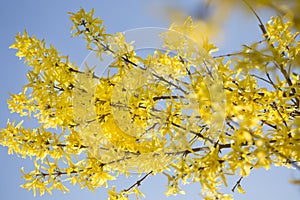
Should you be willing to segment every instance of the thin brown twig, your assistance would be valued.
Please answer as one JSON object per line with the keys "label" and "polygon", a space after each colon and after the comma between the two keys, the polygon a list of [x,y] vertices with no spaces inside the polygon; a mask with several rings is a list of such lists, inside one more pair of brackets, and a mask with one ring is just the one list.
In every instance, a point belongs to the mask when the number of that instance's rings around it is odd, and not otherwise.
{"label": "thin brown twig", "polygon": [[261,19],[257,13],[254,9],[246,0],[242,0],[247,6],[255,16],[259,22],[259,26],[261,30],[264,35],[265,38],[268,39],[266,34],[267,34],[266,28],[265,27]]}
{"label": "thin brown twig", "polygon": [[[233,187],[232,190],[232,192],[234,192],[237,186],[238,187],[239,186],[244,177],[245,176],[241,176]],[[253,167],[254,166],[250,167],[250,170],[254,169],[253,168]]]}
{"label": "thin brown twig", "polygon": [[238,56],[246,53],[240,52],[236,53],[232,53],[224,54],[211,57],[215,59],[217,58],[228,57],[234,56]]}
{"label": "thin brown twig", "polygon": [[137,183],[135,183],[128,188],[123,190],[121,191],[123,192],[127,192],[131,190],[131,189],[135,187],[139,187],[144,180],[151,174],[154,172],[152,171],[149,172],[140,179],[135,182]]}

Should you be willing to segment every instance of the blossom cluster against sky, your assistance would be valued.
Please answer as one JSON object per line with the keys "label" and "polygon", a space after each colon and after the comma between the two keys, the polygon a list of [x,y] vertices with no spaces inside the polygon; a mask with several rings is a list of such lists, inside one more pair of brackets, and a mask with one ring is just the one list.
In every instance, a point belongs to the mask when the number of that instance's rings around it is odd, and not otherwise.
{"label": "blossom cluster against sky", "polygon": [[[126,1],[118,0],[106,1],[102,0],[94,1],[90,0],[42,1],[26,0],[28,1],[3,1],[0,10],[0,15],[2,23],[0,30],[0,53],[3,62],[1,66],[0,81],[1,88],[0,93],[0,127],[5,127],[8,117],[11,121],[20,119],[17,115],[9,113],[6,102],[9,97],[9,93],[18,93],[23,85],[26,84],[26,77],[27,67],[15,55],[15,50],[9,49],[10,44],[14,41],[14,35],[18,32],[23,32],[25,27],[29,34],[33,34],[40,38],[45,38],[47,43],[52,43],[63,55],[69,55],[70,60],[80,65],[88,53],[85,49],[85,45],[84,41],[77,38],[72,40],[70,30],[71,24],[67,12],[76,12],[81,6],[87,10],[95,7],[95,15],[99,15],[106,25],[107,31],[113,33],[119,31],[123,31],[134,28],[149,27],[168,27],[169,21],[164,17],[162,5],[171,1],[146,1],[130,0]],[[248,194],[242,195],[235,195],[236,199],[270,199],[277,200],[286,198],[291,199],[298,199],[300,195],[299,187],[289,184],[288,180],[297,177],[297,173],[287,169],[273,167],[270,171],[258,170],[253,172],[250,177],[243,180],[242,184]],[[0,161],[1,159],[0,172],[1,178],[0,199],[6,200],[13,199],[22,199],[26,200],[33,199],[32,193],[22,189],[19,185],[23,183],[19,169],[23,166],[28,169],[32,167],[32,162],[12,155],[7,155],[7,149],[1,146],[0,149]],[[242,16],[241,12],[235,11],[228,17],[232,20],[225,25],[226,29],[222,36],[216,41],[221,47],[221,52],[227,52],[240,47],[243,42],[253,41],[260,33],[255,18],[248,16]],[[62,194],[56,191],[52,196],[48,195],[34,198],[40,200],[55,199],[66,200],[71,199],[75,200],[86,199],[106,199],[106,194],[105,190],[100,189],[93,193],[85,189],[81,190],[78,186],[70,186],[71,193],[67,194]],[[163,194],[165,190],[166,180],[161,180],[161,177],[151,177],[143,182],[142,189],[146,195],[146,199],[167,199]],[[171,197],[168,199],[202,199],[198,195],[201,189],[197,183],[193,185],[184,187],[188,195],[182,196]],[[195,12],[195,6],[199,5],[196,0],[186,2],[178,0],[171,3],[174,5],[179,5],[185,10]],[[118,181],[117,185],[119,189],[126,188],[135,182],[137,176],[129,180],[124,178]],[[229,186],[225,191],[230,191],[230,186],[233,186],[239,177],[230,179]],[[33,127],[37,124],[33,123],[27,125]],[[254,33],[248,35],[249,31]],[[265,22],[269,19],[264,18]]]}

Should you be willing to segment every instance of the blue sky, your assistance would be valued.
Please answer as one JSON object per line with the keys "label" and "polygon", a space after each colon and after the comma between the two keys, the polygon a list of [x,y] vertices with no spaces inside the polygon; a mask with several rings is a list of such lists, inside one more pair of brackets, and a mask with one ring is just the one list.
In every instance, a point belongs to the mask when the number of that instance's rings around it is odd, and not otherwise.
{"label": "blue sky", "polygon": [[[17,115],[8,112],[6,101],[9,97],[9,93],[18,93],[26,82],[26,73],[28,68],[15,55],[15,50],[7,49],[14,40],[14,35],[18,32],[23,32],[25,27],[29,34],[34,34],[40,39],[45,38],[48,44],[52,43],[62,54],[69,55],[71,61],[75,62],[79,65],[84,59],[89,52],[85,49],[85,45],[84,41],[78,38],[71,39],[70,29],[71,25],[67,12],[76,12],[81,6],[88,10],[95,7],[95,15],[101,16],[107,28],[107,31],[113,33],[119,31],[123,31],[134,28],[147,27],[168,27],[169,23],[162,13],[158,14],[154,11],[160,7],[161,2],[165,3],[171,1],[165,1],[113,0],[109,1],[99,0],[98,1],[88,0],[84,1],[74,0],[57,1],[59,0],[45,1],[28,0],[26,1],[7,1],[1,0],[0,17],[2,24],[0,31],[0,54],[3,62],[1,66],[0,81],[1,88],[0,93],[0,127],[5,127],[8,117],[12,120],[19,119]],[[275,200],[288,199],[299,199],[300,195],[300,187],[289,184],[288,180],[294,178],[299,177],[299,172],[282,168],[272,167],[270,171],[260,170],[253,171],[250,177],[243,180],[242,184],[248,194],[244,195],[235,195],[236,199],[271,199]],[[30,160],[25,160],[12,155],[7,155],[7,149],[1,146],[0,149],[0,159],[1,163],[0,168],[0,199],[6,200],[15,199],[20,199],[27,200],[34,199],[32,193],[20,188],[19,185],[23,183],[19,169],[23,166],[31,169],[32,163]],[[248,44],[261,36],[255,18],[251,16],[242,15],[243,12],[236,11],[230,14],[230,23],[225,24],[225,31],[221,37],[224,40],[215,40],[221,48],[221,52],[229,52],[240,47],[244,43]],[[63,200],[97,199],[99,200],[106,199],[106,190],[100,189],[93,193],[85,189],[82,190],[78,187],[70,186],[71,193],[67,194],[56,192],[51,196],[49,195],[34,198],[40,200],[56,199]],[[147,200],[158,199],[167,199],[164,195],[165,187],[167,180],[160,176],[148,178],[142,185],[141,189],[145,192]],[[194,185],[185,187],[188,195],[182,196],[171,197],[172,200],[179,199],[202,199],[198,195],[200,191],[199,183]],[[172,3],[181,5],[183,9],[192,10],[197,4],[196,0],[186,2],[182,0],[177,0]],[[120,189],[126,188],[134,183],[137,177],[132,178],[134,179],[127,180],[123,177],[117,184]],[[228,193],[235,182],[240,177],[234,177],[229,183]],[[262,15],[264,22],[268,20],[267,15]]]}

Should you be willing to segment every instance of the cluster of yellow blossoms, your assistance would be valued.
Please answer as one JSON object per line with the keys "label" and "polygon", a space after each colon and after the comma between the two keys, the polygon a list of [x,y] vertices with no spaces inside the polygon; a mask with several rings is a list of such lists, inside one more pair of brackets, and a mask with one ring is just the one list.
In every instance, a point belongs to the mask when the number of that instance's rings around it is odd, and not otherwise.
{"label": "cluster of yellow blossoms", "polygon": [[[62,183],[67,181],[92,190],[102,186],[108,187],[107,181],[116,179],[119,174],[129,175],[133,172],[147,173],[131,187],[117,192],[115,186],[108,190],[109,199],[127,199],[134,193],[137,199],[144,196],[139,189],[141,182],[150,175],[161,174],[168,178],[166,196],[182,193],[181,184],[200,182],[203,192],[207,199],[231,199],[232,197],[219,191],[219,186],[226,183],[227,176],[238,174],[242,177],[248,176],[252,169],[264,167],[268,169],[272,164],[289,167],[298,167],[300,156],[299,63],[300,43],[297,39],[298,32],[293,31],[293,23],[283,16],[272,17],[268,23],[260,26],[263,31],[262,41],[246,46],[239,52],[222,56],[211,56],[212,52],[216,51],[216,47],[207,41],[190,44],[188,38],[194,38],[197,27],[189,17],[183,25],[174,24],[170,27],[170,31],[162,35],[167,50],[162,52],[158,50],[144,58],[137,56],[133,44],[126,42],[122,33],[107,34],[101,19],[93,17],[93,10],[89,12],[82,9],[76,13],[70,13],[73,24],[74,36],[82,36],[87,42],[87,48],[95,52],[100,57],[104,54],[111,54],[114,58],[107,76],[99,77],[94,71],[93,66],[88,66],[84,72],[69,61],[68,56],[62,56],[52,45],[47,46],[44,41],[25,33],[16,35],[16,41],[10,47],[18,50],[17,55],[31,68],[27,75],[28,83],[19,94],[13,94],[7,102],[10,110],[24,116],[35,117],[41,125],[34,129],[26,128],[20,123],[8,122],[7,127],[0,130],[0,144],[9,148],[7,152],[34,159],[35,169],[30,172],[21,171],[26,182],[21,186],[41,195],[56,189],[65,192],[69,190]],[[142,87],[130,87],[147,78]],[[239,181],[234,187],[240,192],[244,192]],[[174,32],[184,35],[181,40],[174,36]],[[128,90],[135,95],[128,96]]]}

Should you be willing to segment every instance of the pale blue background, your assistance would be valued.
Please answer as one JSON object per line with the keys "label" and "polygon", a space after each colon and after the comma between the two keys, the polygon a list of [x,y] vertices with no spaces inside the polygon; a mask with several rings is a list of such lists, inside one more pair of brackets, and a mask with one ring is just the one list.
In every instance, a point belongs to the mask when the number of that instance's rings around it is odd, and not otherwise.
{"label": "pale blue background", "polygon": [[[9,93],[18,93],[23,85],[26,83],[26,73],[28,68],[15,56],[15,50],[8,49],[9,45],[14,41],[14,35],[20,31],[22,32],[26,28],[29,34],[33,34],[40,38],[45,38],[48,43],[52,43],[59,51],[70,56],[70,60],[80,64],[88,53],[85,49],[85,45],[84,41],[78,38],[70,39],[70,28],[71,24],[67,12],[71,11],[76,12],[81,6],[88,10],[95,7],[95,14],[101,16],[107,27],[107,31],[113,33],[117,31],[123,31],[133,28],[152,26],[159,27],[168,27],[169,23],[162,13],[158,14],[154,12],[159,8],[159,2],[166,2],[168,1],[114,0],[87,0],[83,1],[75,0],[54,0],[50,1],[18,0],[20,1],[12,0],[8,1],[0,0],[0,55],[1,59],[0,88],[0,127],[4,127],[8,118],[13,119],[19,119],[17,115],[9,113],[6,103]],[[273,167],[270,171],[260,170],[253,171],[251,176],[243,180],[242,185],[248,191],[246,195],[235,194],[236,199],[242,200],[261,199],[271,199],[275,200],[288,199],[300,199],[300,186],[290,185],[288,179],[299,178],[299,172],[282,168]],[[23,183],[19,169],[23,166],[28,169],[32,167],[31,161],[22,159],[12,155],[7,155],[7,149],[1,146],[0,149],[0,199],[5,200],[18,199],[29,200],[34,198],[32,193],[20,188],[19,185]],[[248,44],[261,36],[255,19],[251,16],[242,15],[242,12],[232,12],[230,16],[231,22],[226,24],[225,33],[222,35],[223,41],[215,40],[221,48],[221,52],[229,52],[240,47],[244,43]],[[37,197],[34,199],[44,200],[52,199],[67,200],[93,199],[101,200],[106,199],[106,193],[102,188],[93,193],[84,189],[82,190],[77,187],[70,186],[71,193],[63,194],[60,192],[56,192],[51,196],[48,194],[42,197]],[[141,189],[146,195],[146,200],[163,199],[167,198],[163,195],[167,181],[163,176],[151,177],[143,182]],[[184,200],[197,199],[202,199],[198,195],[200,191],[199,183],[194,185],[185,187],[188,195],[182,196],[170,197],[169,199],[180,199]],[[194,11],[197,5],[196,0],[186,2],[183,0],[173,1],[173,5],[180,4],[182,8],[190,12]],[[135,182],[135,179],[127,180],[123,178],[117,183],[119,189],[126,188]],[[238,177],[229,181],[229,188],[224,190],[230,192],[230,191]],[[262,15],[264,20],[268,20],[267,15]]]}

